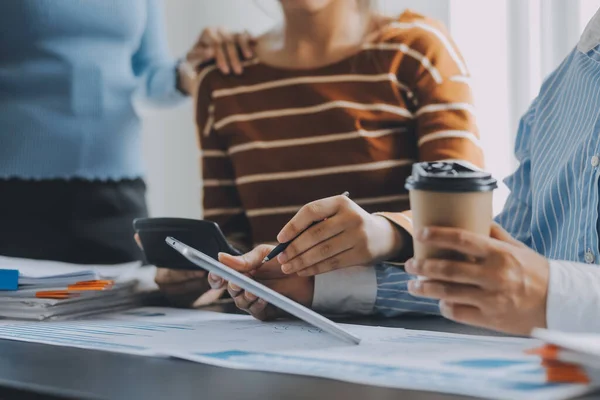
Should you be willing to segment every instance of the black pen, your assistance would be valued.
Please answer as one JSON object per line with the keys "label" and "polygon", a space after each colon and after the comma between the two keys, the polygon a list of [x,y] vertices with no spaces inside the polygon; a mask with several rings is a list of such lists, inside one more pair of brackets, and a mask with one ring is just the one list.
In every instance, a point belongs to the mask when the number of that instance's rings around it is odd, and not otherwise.
{"label": "black pen", "polygon": [[[285,243],[281,243],[276,246],[263,260],[262,262],[263,264],[271,260],[276,257],[287,249],[287,248],[292,242],[294,240],[307,230],[311,228],[313,226],[323,221],[315,221],[308,227],[291,240]],[[343,196],[349,197],[349,192],[345,191],[342,195]]]}

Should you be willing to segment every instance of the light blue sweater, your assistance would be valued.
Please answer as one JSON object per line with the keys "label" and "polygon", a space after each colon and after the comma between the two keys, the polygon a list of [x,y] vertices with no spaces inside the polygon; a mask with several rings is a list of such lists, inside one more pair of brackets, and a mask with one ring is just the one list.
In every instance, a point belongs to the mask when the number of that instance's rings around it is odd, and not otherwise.
{"label": "light blue sweater", "polygon": [[134,107],[134,98],[140,97],[159,105],[169,105],[182,101],[184,97],[176,90],[176,62],[168,55],[161,0],[1,0],[0,5],[0,179],[12,178],[33,179],[78,178],[93,180],[115,180],[141,177],[143,173],[140,137],[141,124]]}

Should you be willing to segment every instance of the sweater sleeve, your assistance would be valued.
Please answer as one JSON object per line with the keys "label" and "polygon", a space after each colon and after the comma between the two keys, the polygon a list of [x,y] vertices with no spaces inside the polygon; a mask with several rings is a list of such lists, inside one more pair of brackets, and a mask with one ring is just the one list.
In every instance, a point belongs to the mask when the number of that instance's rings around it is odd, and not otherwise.
{"label": "sweater sleeve", "polygon": [[[470,75],[460,52],[442,24],[434,20],[407,12],[405,19],[393,25],[388,41],[402,40],[398,50],[410,60],[399,64],[397,71],[398,81],[410,88],[414,109],[414,118],[417,129],[418,160],[422,162],[459,160],[483,168],[483,155],[476,121],[470,82]],[[400,213],[378,213],[412,235],[412,220],[410,211]]]}
{"label": "sweater sleeve", "polygon": [[218,224],[230,243],[242,251],[250,250],[253,244],[249,222],[239,196],[236,184],[234,167],[231,159],[227,151],[227,145],[214,128],[214,115],[215,111],[208,76],[212,67],[208,67],[199,73],[199,80],[196,98],[196,122],[198,133],[198,138],[201,151],[201,166],[203,181],[203,214],[205,219],[213,221]]}
{"label": "sweater sleeve", "polygon": [[139,46],[132,59],[132,66],[134,74],[139,78],[139,84],[135,96],[154,106],[168,106],[175,105],[183,101],[187,97],[177,89],[177,61],[171,57],[169,53],[164,19],[163,4],[161,0],[147,0],[147,13],[145,30]]}

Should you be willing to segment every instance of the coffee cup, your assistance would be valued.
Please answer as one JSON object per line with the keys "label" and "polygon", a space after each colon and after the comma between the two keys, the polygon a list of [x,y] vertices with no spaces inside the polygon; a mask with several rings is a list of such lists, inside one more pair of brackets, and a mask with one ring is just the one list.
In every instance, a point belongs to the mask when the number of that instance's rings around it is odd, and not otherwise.
{"label": "coffee cup", "polygon": [[[418,163],[413,165],[412,174],[407,179],[405,187],[409,190],[410,203],[412,212],[413,227],[416,231],[425,227],[448,227],[457,228],[479,234],[489,236],[491,228],[493,215],[493,192],[497,187],[497,181],[488,173],[460,161],[454,162],[442,162]],[[413,243],[415,259],[429,259],[433,258],[463,260],[464,256],[454,251],[424,244],[414,239]]]}

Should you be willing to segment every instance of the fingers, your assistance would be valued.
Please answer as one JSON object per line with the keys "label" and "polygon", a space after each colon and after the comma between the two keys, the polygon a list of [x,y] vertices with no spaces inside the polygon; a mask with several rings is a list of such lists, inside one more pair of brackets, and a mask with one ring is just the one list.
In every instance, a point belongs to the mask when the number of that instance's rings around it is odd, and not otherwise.
{"label": "fingers", "polygon": [[235,304],[240,310],[245,311],[252,315],[254,317],[260,320],[267,320],[276,318],[277,314],[277,310],[268,304],[265,300],[257,298],[254,294],[243,290],[237,286],[229,283],[228,288],[228,292],[233,299]]}
{"label": "fingers", "polygon": [[237,74],[241,74],[243,71],[242,61],[239,54],[238,49],[242,52],[244,59],[252,58],[254,54],[252,47],[255,39],[247,32],[233,35],[223,28],[207,28],[202,33],[194,47],[187,55],[187,59],[191,64],[195,66],[201,63],[214,59],[219,70],[224,74],[228,74],[232,71]]}
{"label": "fingers", "polygon": [[236,35],[236,41],[242,51],[243,54],[246,59],[250,59],[254,56],[254,52],[252,46],[254,43],[254,39],[247,30],[242,33],[243,34]]}
{"label": "fingers", "polygon": [[491,232],[490,236],[493,238],[506,243],[520,247],[526,246],[523,243],[515,239],[505,230],[498,224],[494,222],[492,225]]}
{"label": "fingers", "polygon": [[446,318],[460,323],[478,326],[486,327],[485,319],[480,309],[472,306],[461,304],[457,304],[445,301],[441,301],[439,306],[441,314]]}
{"label": "fingers", "polygon": [[317,275],[329,272],[335,270],[347,267],[356,265],[357,261],[357,257],[352,250],[347,250],[334,256],[320,262],[310,267],[300,271],[297,274],[300,276],[304,277]]}
{"label": "fingers", "polygon": [[230,283],[227,290],[238,308],[245,311],[249,311],[251,305],[259,299],[250,292],[242,290],[242,289],[235,285]]}
{"label": "fingers", "polygon": [[[350,246],[339,239],[334,241],[334,238],[340,235],[349,225],[346,219],[334,216],[309,228],[292,241],[285,251],[276,258],[282,266],[285,273],[293,273],[310,266],[326,258],[328,258],[344,250],[347,250]],[[317,246],[322,254],[315,253]],[[341,246],[345,248],[338,249]]]}
{"label": "fingers", "polygon": [[181,307],[188,307],[205,292],[209,289],[205,271],[175,271],[163,269],[158,269],[155,280],[164,294],[171,304]]}
{"label": "fingers", "polygon": [[216,290],[209,290],[201,295],[198,299],[196,299],[192,305],[193,308],[196,308],[214,304],[217,301],[221,298],[226,289],[224,286],[222,289]]}
{"label": "fingers", "polygon": [[[233,70],[235,74],[239,75],[242,71],[241,61],[238,54],[237,45],[234,41],[234,35],[231,34],[223,29],[220,29],[219,33],[220,33],[223,42],[228,64]],[[238,36],[236,35],[236,41]]]}
{"label": "fingers", "polygon": [[487,270],[480,265],[456,261],[435,259],[421,260],[411,259],[406,262],[405,267],[406,272],[413,275],[425,277],[429,279],[447,282],[473,285],[487,287],[495,283],[490,283],[486,275],[494,271]]}
{"label": "fingers", "polygon": [[[230,70],[227,60],[226,53],[224,47],[224,39],[221,35],[220,31],[213,28],[208,28],[203,31],[199,41],[199,47],[208,50],[206,55],[211,56],[215,59],[217,66],[222,73],[229,74]],[[211,58],[208,58],[201,61],[207,61]]]}
{"label": "fingers", "polygon": [[[339,268],[341,264],[339,255],[344,252],[352,248],[352,242],[348,240],[347,236],[342,233],[332,237],[320,243],[315,241],[318,244],[309,249],[298,256],[282,264],[281,270],[287,274],[297,273],[311,267],[319,267],[318,270],[327,272]],[[309,234],[309,230],[302,235],[290,245],[296,247],[296,242],[300,242],[303,236]],[[310,244],[299,243],[298,247],[308,246]],[[310,229],[311,230],[325,224],[329,220]],[[338,232],[335,228],[331,233]],[[295,247],[294,252],[298,251]]]}
{"label": "fingers", "polygon": [[491,238],[456,228],[428,227],[418,231],[415,235],[415,239],[423,243],[445,249],[457,251],[463,254],[481,258],[485,257],[489,252],[492,246]]}
{"label": "fingers", "polygon": [[225,280],[218,276],[212,273],[208,273],[208,282],[212,290],[218,290],[224,287],[225,285]]}
{"label": "fingers", "polygon": [[246,273],[256,269],[261,266],[263,260],[272,250],[275,246],[261,245],[249,252],[241,256],[233,256],[223,253],[219,253],[218,258],[220,262],[236,270],[237,271]]}
{"label": "fingers", "polygon": [[206,277],[207,273],[203,270],[193,271],[185,271],[166,269],[162,268],[158,268],[155,278],[155,282],[159,285],[166,285],[173,284],[184,283],[192,279],[202,279]]}
{"label": "fingers", "polygon": [[348,205],[351,201],[345,196],[335,196],[309,203],[301,208],[298,212],[284,227],[277,236],[277,240],[281,243],[285,243],[290,241],[296,237],[310,226],[314,222],[318,222],[333,216],[339,211],[341,207]]}
{"label": "fingers", "polygon": [[429,280],[414,280],[409,282],[408,286],[409,292],[412,296],[434,299],[443,300],[447,302],[466,305],[470,305],[478,308],[483,307],[486,299],[485,292],[480,288],[473,286]]}
{"label": "fingers", "polygon": [[220,71],[224,74],[228,75],[231,71],[229,67],[225,49],[224,48],[220,40],[219,43],[214,45],[214,51],[216,64]]}
{"label": "fingers", "polygon": [[259,299],[249,307],[248,311],[253,317],[262,321],[270,320],[276,318],[276,310],[271,306],[263,299]]}
{"label": "fingers", "polygon": [[262,321],[271,320],[276,318],[278,314],[277,309],[268,304],[265,300],[256,298],[257,297],[247,292],[243,292],[233,299],[237,307],[241,310],[247,312],[255,318]]}
{"label": "fingers", "polygon": [[134,238],[138,246],[141,250],[143,250],[143,246],[141,240],[141,239],[138,233],[135,233],[134,236]]}
{"label": "fingers", "polygon": [[274,259],[262,265],[257,269],[252,272],[252,277],[257,280],[264,281],[279,279],[283,278],[287,276],[287,274],[283,273],[280,265],[277,261],[277,259]]}

